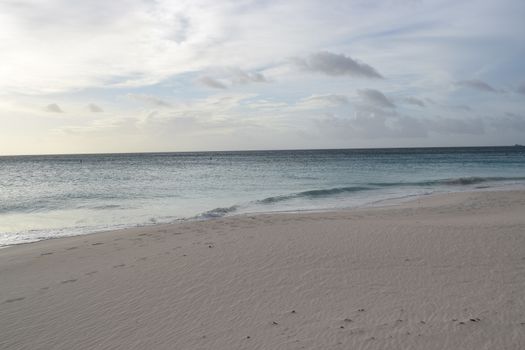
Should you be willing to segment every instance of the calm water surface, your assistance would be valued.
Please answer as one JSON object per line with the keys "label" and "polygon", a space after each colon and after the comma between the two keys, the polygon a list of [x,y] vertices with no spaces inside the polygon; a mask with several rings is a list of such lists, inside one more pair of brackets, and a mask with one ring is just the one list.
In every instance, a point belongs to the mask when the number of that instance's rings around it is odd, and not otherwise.
{"label": "calm water surface", "polygon": [[316,210],[342,208],[370,205],[386,199],[401,198],[438,192],[443,192],[518,187],[525,186],[525,147],[483,147],[479,148],[442,148],[274,151],[76,155],[0,157],[0,245],[22,243],[60,236],[82,234],[116,228],[170,222],[186,219],[201,219],[244,213],[295,210]]}

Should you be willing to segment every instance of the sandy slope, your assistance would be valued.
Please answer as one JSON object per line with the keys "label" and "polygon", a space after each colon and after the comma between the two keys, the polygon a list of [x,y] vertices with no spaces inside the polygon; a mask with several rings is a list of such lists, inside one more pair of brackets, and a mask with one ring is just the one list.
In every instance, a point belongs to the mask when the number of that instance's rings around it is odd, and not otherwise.
{"label": "sandy slope", "polygon": [[525,192],[485,192],[437,196],[395,207],[326,213],[247,216],[121,231],[48,241],[0,250],[0,349],[525,349]]}

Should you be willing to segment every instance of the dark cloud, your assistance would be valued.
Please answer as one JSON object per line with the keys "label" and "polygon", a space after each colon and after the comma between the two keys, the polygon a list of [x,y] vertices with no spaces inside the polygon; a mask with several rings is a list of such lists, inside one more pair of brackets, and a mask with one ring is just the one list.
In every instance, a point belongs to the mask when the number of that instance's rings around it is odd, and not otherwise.
{"label": "dark cloud", "polygon": [[197,81],[201,84],[211,88],[220,89],[226,89],[227,87],[226,85],[219,81],[215,79],[208,76],[203,76],[197,79]]}
{"label": "dark cloud", "polygon": [[63,111],[59,105],[55,103],[53,103],[46,106],[45,109],[47,112],[56,113],[63,113]]}
{"label": "dark cloud", "polygon": [[171,104],[157,97],[150,95],[144,94],[140,94],[130,93],[126,95],[131,99],[147,103],[148,104],[158,107],[171,107]]}
{"label": "dark cloud", "polygon": [[88,110],[89,108],[90,112],[95,113],[99,113],[103,112],[103,109],[97,105],[92,103],[91,102],[88,106]]}
{"label": "dark cloud", "polygon": [[268,81],[264,75],[260,73],[256,72],[247,72],[241,69],[237,68],[223,68],[215,70],[213,75],[218,76],[218,79],[210,76],[202,76],[196,80],[197,82],[208,87],[216,89],[226,89],[230,85],[244,85],[252,83],[263,83]]}
{"label": "dark cloud", "polygon": [[481,91],[488,92],[496,93],[501,91],[496,89],[485,82],[481,80],[477,79],[472,79],[474,80],[466,80],[458,81],[454,84],[461,87],[465,87]]}
{"label": "dark cloud", "polygon": [[262,74],[257,72],[246,72],[240,69],[231,69],[230,72],[231,72],[231,76],[230,80],[235,84],[245,84],[252,83],[267,82],[267,81],[266,77]]}
{"label": "dark cloud", "polygon": [[415,105],[421,107],[425,107],[425,102],[417,98],[413,97],[406,97],[408,98],[404,98],[403,101],[408,104]]}
{"label": "dark cloud", "polygon": [[305,58],[294,58],[293,63],[303,70],[325,74],[331,76],[348,76],[368,78],[376,78],[381,79],[383,78],[372,66],[355,60],[348,56],[323,51],[323,52],[314,53]]}
{"label": "dark cloud", "polygon": [[386,108],[395,108],[395,104],[387,98],[384,94],[377,90],[371,89],[364,89],[360,90],[357,90],[358,95],[365,103],[375,107]]}

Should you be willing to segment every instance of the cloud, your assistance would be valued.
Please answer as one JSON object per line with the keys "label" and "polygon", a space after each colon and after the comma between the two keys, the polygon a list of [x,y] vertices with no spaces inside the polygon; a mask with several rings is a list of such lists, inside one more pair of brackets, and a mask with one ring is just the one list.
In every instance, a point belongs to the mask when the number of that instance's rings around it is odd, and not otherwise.
{"label": "cloud", "polygon": [[150,95],[144,94],[128,93],[126,97],[149,104],[158,107],[171,107],[171,104],[157,97]]}
{"label": "cloud", "polygon": [[497,128],[505,129],[523,132],[525,131],[525,117],[510,112],[506,112],[504,116],[497,118],[492,121],[491,125]]}
{"label": "cloud", "polygon": [[197,82],[205,86],[216,89],[227,89],[231,85],[244,85],[252,83],[263,83],[268,82],[267,78],[262,73],[256,72],[248,72],[239,68],[222,68],[218,69],[212,69],[212,75],[216,76],[204,75],[198,78]]}
{"label": "cloud", "polygon": [[435,137],[435,135],[447,136],[456,135],[483,135],[485,132],[485,124],[482,118],[470,118],[466,119],[435,117],[415,117],[404,115],[395,115],[387,111],[381,110],[373,112],[369,112],[363,109],[359,109],[351,116],[345,117],[332,115],[328,115],[316,121],[316,123],[322,131],[332,133],[335,137],[369,139],[390,138],[388,139]]}
{"label": "cloud", "polygon": [[395,104],[384,95],[384,94],[377,90],[371,89],[356,90],[358,95],[366,104],[376,107],[385,108],[395,108]]}
{"label": "cloud", "polygon": [[349,102],[348,98],[344,95],[338,94],[329,94],[325,95],[314,95],[303,99],[299,101],[295,107],[297,109],[320,109],[325,108],[336,107],[348,104]]}
{"label": "cloud", "polygon": [[63,133],[72,135],[75,134],[88,134],[95,137],[111,136],[115,135],[115,131],[120,136],[126,133],[131,133],[136,134],[139,130],[140,119],[132,117],[124,117],[126,118],[121,118],[105,120],[95,120],[86,125],[78,126],[66,126],[58,129],[57,131]]}
{"label": "cloud", "polygon": [[389,115],[381,113],[368,113],[362,110],[358,110],[352,117],[344,117],[329,115],[318,121],[317,124],[322,131],[326,131],[333,134],[337,137],[347,138],[349,137],[361,139],[396,138],[407,138],[424,137],[428,135],[428,131],[424,124],[417,118],[402,116],[393,117]]}
{"label": "cloud", "polygon": [[403,101],[408,104],[415,105],[421,107],[425,107],[425,102],[417,98],[413,97],[406,97],[408,98],[404,98]]}
{"label": "cloud", "polygon": [[454,134],[462,134],[479,135],[484,134],[485,130],[484,121],[480,118],[464,118],[460,119],[456,118],[451,118],[437,117],[432,119],[427,120],[426,122],[428,129],[434,132],[447,135]]}
{"label": "cloud", "polygon": [[260,73],[256,72],[247,72],[237,68],[238,69],[230,69],[231,75],[230,81],[231,80],[233,84],[244,84],[253,83],[268,82],[268,81],[264,75]]}
{"label": "cloud", "polygon": [[191,20],[189,17],[182,14],[176,14],[174,20],[174,25],[171,29],[166,36],[168,39],[172,40],[178,44],[185,42],[188,38],[191,27]]}
{"label": "cloud", "polygon": [[525,83],[524,83],[519,86],[518,87],[516,90],[516,92],[521,93],[519,94],[524,94],[525,96]]}
{"label": "cloud", "polygon": [[496,93],[501,91],[494,88],[487,83],[481,80],[477,79],[472,79],[474,80],[466,80],[458,81],[454,84],[461,87],[465,87],[473,89],[480,91]]}
{"label": "cloud", "polygon": [[459,105],[452,105],[446,106],[452,109],[465,111],[468,112],[472,111],[472,108],[470,106],[462,104],[457,104]]}
{"label": "cloud", "polygon": [[46,106],[45,109],[47,112],[56,113],[63,113],[63,111],[59,105],[55,103],[53,103]]}
{"label": "cloud", "polygon": [[95,104],[91,103],[88,106],[89,111],[93,113],[99,113],[103,112],[103,109],[99,106]]}
{"label": "cloud", "polygon": [[197,81],[201,84],[211,88],[218,89],[225,89],[228,87],[227,86],[218,80],[215,79],[208,76],[202,76],[197,79]]}
{"label": "cloud", "polygon": [[355,60],[350,57],[343,54],[337,54],[324,51],[312,54],[305,58],[293,58],[292,62],[301,69],[305,71],[315,72],[325,74],[331,76],[346,76],[366,78],[376,78],[381,79],[383,78],[372,66]]}

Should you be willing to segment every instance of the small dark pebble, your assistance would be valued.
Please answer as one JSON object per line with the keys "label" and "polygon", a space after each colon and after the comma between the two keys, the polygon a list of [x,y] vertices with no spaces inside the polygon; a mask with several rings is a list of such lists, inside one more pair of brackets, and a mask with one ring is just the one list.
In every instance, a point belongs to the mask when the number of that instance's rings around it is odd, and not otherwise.
{"label": "small dark pebble", "polygon": [[294,314],[297,312],[294,310],[292,310],[291,313]]}
{"label": "small dark pebble", "polygon": [[341,330],[342,329],[346,328],[344,326],[340,326]]}
{"label": "small dark pebble", "polygon": [[279,324],[275,321],[273,321],[272,323],[273,325],[277,325]]}
{"label": "small dark pebble", "polygon": [[420,321],[421,324],[426,324],[425,321]]}
{"label": "small dark pebble", "polygon": [[358,312],[363,312],[366,310],[364,309],[358,309]]}
{"label": "small dark pebble", "polygon": [[249,339],[252,337],[248,336],[245,338]]}
{"label": "small dark pebble", "polygon": [[466,323],[464,322],[459,322],[459,324],[463,324],[462,325]]}
{"label": "small dark pebble", "polygon": [[346,318],[345,317],[344,322],[352,322],[352,319],[348,318]]}
{"label": "small dark pebble", "polygon": [[210,248],[213,248],[213,246],[211,245],[207,246]]}

